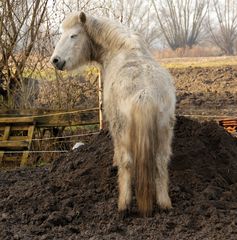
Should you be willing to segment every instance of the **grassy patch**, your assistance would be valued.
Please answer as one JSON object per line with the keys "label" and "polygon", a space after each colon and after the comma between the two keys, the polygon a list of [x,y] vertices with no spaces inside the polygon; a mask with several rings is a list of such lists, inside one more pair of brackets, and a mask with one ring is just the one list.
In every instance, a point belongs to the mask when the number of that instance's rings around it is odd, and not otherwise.
{"label": "grassy patch", "polygon": [[162,66],[164,66],[167,68],[178,68],[197,67],[220,67],[232,65],[237,65],[237,56],[223,56],[221,57],[198,57],[192,58],[188,57],[182,58],[170,58],[158,59],[158,60]]}
{"label": "grassy patch", "polygon": [[[29,77],[31,78],[40,80],[41,79],[51,81],[56,80],[57,77],[55,69],[51,68],[46,68],[46,67],[40,70],[36,70],[32,72],[32,70],[30,69],[25,69],[23,75],[23,77]],[[59,72],[57,73],[63,76],[65,76],[69,73],[65,72]]]}

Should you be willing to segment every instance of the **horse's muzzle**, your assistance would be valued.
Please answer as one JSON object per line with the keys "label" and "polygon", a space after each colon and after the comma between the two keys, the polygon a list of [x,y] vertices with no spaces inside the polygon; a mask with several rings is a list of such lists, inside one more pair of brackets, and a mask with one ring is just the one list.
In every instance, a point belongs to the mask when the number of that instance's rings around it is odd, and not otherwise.
{"label": "horse's muzzle", "polygon": [[56,68],[59,70],[63,70],[63,69],[65,65],[66,61],[61,59],[59,56],[54,56],[51,60],[51,62],[54,66]]}

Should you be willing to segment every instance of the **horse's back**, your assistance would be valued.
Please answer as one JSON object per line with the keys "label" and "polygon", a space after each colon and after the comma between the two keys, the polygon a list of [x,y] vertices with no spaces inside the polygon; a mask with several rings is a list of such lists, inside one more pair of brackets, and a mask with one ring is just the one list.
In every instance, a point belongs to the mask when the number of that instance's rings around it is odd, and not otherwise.
{"label": "horse's back", "polygon": [[138,56],[135,54],[127,55],[125,54],[114,58],[110,66],[107,70],[107,75],[105,79],[105,103],[109,106],[108,110],[115,108],[117,110],[129,115],[131,106],[136,103],[139,104],[143,104],[148,101],[157,107],[158,112],[168,112],[172,115],[174,114],[175,106],[175,90],[173,85],[172,78],[168,71],[162,67],[153,59],[149,56]]}

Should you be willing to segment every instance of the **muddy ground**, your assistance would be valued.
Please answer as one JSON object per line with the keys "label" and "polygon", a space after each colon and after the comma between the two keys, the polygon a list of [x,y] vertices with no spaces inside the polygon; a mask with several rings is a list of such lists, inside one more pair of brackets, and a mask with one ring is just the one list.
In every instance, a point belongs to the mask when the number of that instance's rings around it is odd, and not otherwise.
{"label": "muddy ground", "polygon": [[[90,142],[79,149],[62,156],[47,167],[27,168],[0,172],[0,239],[6,240],[17,239],[46,239],[157,239],[216,239],[233,239],[237,239],[237,141],[214,122],[203,122],[178,116],[175,128],[175,136],[173,142],[173,155],[170,167],[170,194],[173,204],[173,209],[169,211],[163,211],[156,207],[152,217],[142,219],[137,212],[136,203],[134,198],[130,215],[122,220],[117,213],[117,171],[112,167],[113,145],[108,131],[103,131],[98,135],[92,137]],[[172,71],[176,79],[178,102],[177,111],[186,113],[199,108],[195,104],[200,96],[194,92],[195,88],[192,84],[192,81],[196,83],[197,92],[202,92],[205,88],[204,77],[205,69],[188,69],[186,74],[182,73],[183,69]],[[205,101],[213,94],[212,89],[210,96],[203,92],[203,103],[199,105],[200,109],[208,108],[209,112],[231,114],[224,109],[229,109],[229,104],[234,104],[236,100],[235,89],[228,88],[232,97],[229,98],[226,92],[224,97],[217,95],[209,104]],[[224,85],[225,77],[218,85],[215,81],[209,87],[217,85],[217,92],[224,92]],[[232,76],[231,84],[235,84],[235,71],[232,67],[231,73],[226,73],[223,69],[224,75]],[[210,69],[207,80],[213,80],[213,75],[216,69]],[[184,99],[180,98],[180,93],[184,94]],[[201,70],[201,78],[197,76]],[[217,108],[221,112],[213,112]]]}
{"label": "muddy ground", "polygon": [[192,67],[186,68],[170,69],[170,71],[175,78],[175,83],[177,91],[177,113],[182,114],[189,114],[208,115],[212,116],[214,115],[221,116],[225,115],[230,116],[237,116],[237,65],[235,66],[230,66],[210,68]]}

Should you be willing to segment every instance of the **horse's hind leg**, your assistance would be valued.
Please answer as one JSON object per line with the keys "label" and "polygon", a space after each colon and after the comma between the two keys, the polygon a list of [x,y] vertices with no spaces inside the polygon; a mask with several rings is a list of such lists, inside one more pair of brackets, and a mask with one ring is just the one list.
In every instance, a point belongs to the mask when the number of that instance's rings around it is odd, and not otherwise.
{"label": "horse's hind leg", "polygon": [[155,179],[156,187],[156,196],[157,204],[163,209],[167,209],[172,208],[172,206],[168,191],[169,178],[168,171],[168,164],[170,159],[171,151],[172,132],[173,130],[168,126],[159,129],[159,145],[156,158],[156,165],[157,169],[156,174],[156,181]]}
{"label": "horse's hind leg", "polygon": [[126,149],[124,148],[126,147],[122,147],[120,148],[121,154],[121,158],[119,162],[118,163],[118,178],[119,190],[118,209],[120,213],[124,214],[130,207],[132,195],[131,188],[131,177],[132,161],[130,155]]}
{"label": "horse's hind leg", "polygon": [[113,163],[113,167],[117,167],[119,162],[121,158],[121,153],[120,146],[118,141],[114,139],[114,150]]}

